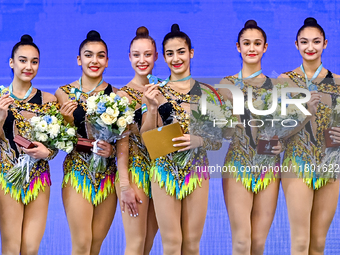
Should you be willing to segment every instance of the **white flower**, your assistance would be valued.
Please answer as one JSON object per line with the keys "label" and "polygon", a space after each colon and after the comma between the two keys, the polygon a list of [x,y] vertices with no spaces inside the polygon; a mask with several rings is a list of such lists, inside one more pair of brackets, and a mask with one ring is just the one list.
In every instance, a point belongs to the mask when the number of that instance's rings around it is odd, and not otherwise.
{"label": "white flower", "polygon": [[226,117],[229,118],[233,115],[232,114],[231,111],[227,111],[225,114]]}
{"label": "white flower", "polygon": [[43,132],[47,131],[48,124],[47,123],[45,120],[41,120],[40,122],[36,124],[36,130],[39,130],[37,131]]}
{"label": "white flower", "polygon": [[64,141],[59,141],[61,142],[57,141],[55,144],[56,148],[61,150],[65,150],[65,146],[66,148],[65,143]]}
{"label": "white flower", "polygon": [[125,130],[127,123],[127,122],[125,118],[124,117],[120,117],[117,121],[117,125],[120,129],[124,128]]}
{"label": "white flower", "polygon": [[75,129],[74,128],[70,128],[68,129],[67,129],[66,133],[70,136],[75,136]]}
{"label": "white flower", "polygon": [[110,115],[106,113],[103,113],[100,117],[101,120],[104,124],[108,125],[112,125],[117,119],[117,118]]}
{"label": "white flower", "polygon": [[114,99],[110,97],[105,98],[107,99],[107,102],[112,103],[114,102]]}
{"label": "white flower", "polygon": [[65,152],[68,153],[70,153],[73,149],[73,143],[70,141],[69,140],[66,144],[65,148]]}
{"label": "white flower", "polygon": [[123,106],[127,106],[129,103],[129,99],[126,97],[122,97],[119,104]]}
{"label": "white flower", "polygon": [[54,116],[51,116],[52,120],[52,124],[57,124],[58,123],[58,119]]}
{"label": "white flower", "polygon": [[40,121],[40,117],[35,116],[30,119],[30,123],[32,126],[36,126]]}
{"label": "white flower", "polygon": [[132,116],[130,115],[126,117],[126,120],[127,124],[131,124],[133,121],[134,120]]}
{"label": "white flower", "polygon": [[256,99],[253,103],[253,107],[258,110],[263,110],[265,105],[264,104],[264,103],[261,98]]}
{"label": "white flower", "polygon": [[94,112],[96,112],[97,108],[97,105],[95,101],[89,101],[88,99],[87,104],[87,108],[88,108],[87,112],[90,114]]}
{"label": "white flower", "polygon": [[232,102],[231,104],[230,100],[226,100],[225,103],[225,105],[231,109],[232,107]]}
{"label": "white flower", "polygon": [[120,113],[118,108],[116,104],[114,108],[113,107],[113,112],[112,116],[114,117],[118,117],[119,113]]}
{"label": "white flower", "polygon": [[114,112],[115,114],[114,110],[110,107],[109,106],[106,110],[106,113],[111,116],[114,116]]}
{"label": "white flower", "polygon": [[96,102],[97,98],[96,96],[92,96],[88,98],[87,101],[87,112],[88,114],[92,114],[92,113],[96,112],[97,108],[97,104]]}
{"label": "white flower", "polygon": [[113,92],[110,93],[110,98],[114,99],[116,96],[117,95]]}
{"label": "white flower", "polygon": [[296,108],[296,106],[292,104],[290,104],[289,106],[288,104],[287,111],[288,116],[289,115],[293,115],[297,113]]}
{"label": "white flower", "polygon": [[57,124],[51,124],[50,126],[49,124],[48,133],[49,133],[51,138],[53,139],[53,138],[57,137],[60,131],[60,126]]}
{"label": "white flower", "polygon": [[36,135],[36,139],[41,142],[45,142],[49,139],[48,138],[47,134],[39,132],[37,132]]}
{"label": "white flower", "polygon": [[134,111],[135,110],[131,109],[127,111],[126,110],[125,117],[127,117],[131,116],[133,119],[134,115]]}

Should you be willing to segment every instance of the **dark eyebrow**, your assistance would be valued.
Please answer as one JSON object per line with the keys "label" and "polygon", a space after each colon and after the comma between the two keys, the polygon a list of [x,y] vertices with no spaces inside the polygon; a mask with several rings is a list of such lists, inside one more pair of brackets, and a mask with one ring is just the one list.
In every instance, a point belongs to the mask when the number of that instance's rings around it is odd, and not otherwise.
{"label": "dark eyebrow", "polygon": [[89,50],[85,50],[84,53],[88,52],[89,53],[93,53],[93,52]]}
{"label": "dark eyebrow", "polygon": [[173,52],[173,50],[166,50],[166,52]]}
{"label": "dark eyebrow", "polygon": [[18,56],[18,58],[23,58],[27,59],[27,57],[25,56]]}
{"label": "dark eyebrow", "polygon": [[184,47],[177,49],[177,51],[179,51],[185,49],[185,47]]}
{"label": "dark eyebrow", "polygon": [[[321,37],[315,37],[317,38],[313,38],[312,40],[316,40],[317,39],[321,40]],[[301,40],[308,40],[308,39],[303,37],[301,38],[299,39]]]}

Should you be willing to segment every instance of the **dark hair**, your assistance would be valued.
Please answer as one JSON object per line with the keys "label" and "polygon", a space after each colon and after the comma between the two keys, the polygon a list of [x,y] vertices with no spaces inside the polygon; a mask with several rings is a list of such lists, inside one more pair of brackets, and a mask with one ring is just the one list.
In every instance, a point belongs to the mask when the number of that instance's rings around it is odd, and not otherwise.
{"label": "dark hair", "polygon": [[34,42],[33,44],[33,39],[30,35],[26,34],[24,34],[23,36],[22,34],[20,41],[14,45],[13,49],[12,50],[11,57],[13,60],[15,52],[17,51],[20,46],[28,45],[32,46],[37,49],[37,50],[40,56],[40,51],[36,44]]}
{"label": "dark hair", "polygon": [[86,44],[89,42],[102,42],[104,45],[106,49],[107,55],[108,57],[108,48],[106,44],[101,38],[100,34],[96,31],[94,30],[88,31],[86,39],[83,41],[82,42],[79,47],[79,57],[81,54],[81,50],[84,46]]}
{"label": "dark hair", "polygon": [[308,27],[312,27],[316,28],[320,31],[324,38],[324,40],[326,39],[325,34],[325,33],[322,27],[318,24],[316,19],[312,17],[309,17],[304,20],[304,24],[298,31],[296,37],[296,41],[298,41],[298,37],[303,29],[307,28]]}
{"label": "dark hair", "polygon": [[155,40],[149,35],[149,31],[148,30],[145,26],[142,26],[140,27],[136,30],[136,35],[132,40],[130,44],[130,45],[129,49],[130,48],[134,41],[141,39],[149,39],[152,43],[154,45],[156,52],[157,50]]}
{"label": "dark hair", "polygon": [[179,25],[177,24],[173,24],[171,27],[171,32],[168,33],[164,38],[162,43],[163,47],[163,52],[164,54],[164,49],[166,42],[170,39],[177,38],[181,38],[185,40],[185,41],[188,46],[189,50],[193,49],[192,48],[191,41],[187,34],[183,33],[185,32],[180,31]]}
{"label": "dark hair", "polygon": [[263,29],[258,26],[256,21],[254,20],[248,20],[245,24],[243,28],[241,30],[238,35],[238,42],[240,45],[240,39],[242,35],[246,30],[251,29],[255,29],[261,32],[264,39],[264,43],[265,45],[267,41],[267,37],[266,34]]}

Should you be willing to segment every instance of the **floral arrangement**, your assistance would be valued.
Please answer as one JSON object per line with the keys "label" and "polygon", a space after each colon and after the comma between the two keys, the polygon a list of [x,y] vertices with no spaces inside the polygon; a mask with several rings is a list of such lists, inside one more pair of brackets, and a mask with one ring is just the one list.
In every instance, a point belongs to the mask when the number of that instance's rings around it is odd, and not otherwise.
{"label": "floral arrangement", "polygon": [[[42,142],[48,149],[57,150],[64,150],[66,153],[70,153],[73,149],[74,145],[77,141],[76,132],[76,128],[69,125],[69,122],[66,126],[63,117],[55,105],[52,105],[46,115],[36,116],[32,117],[29,121],[30,125],[30,134],[25,134],[26,138],[32,141]],[[17,164],[13,168],[9,170],[6,176],[7,181],[11,183],[18,189],[19,189],[29,182],[29,173],[35,163],[41,159],[36,159],[26,154],[22,154],[19,158]]]}
{"label": "floral arrangement", "polygon": [[91,123],[92,127],[93,135],[96,140],[94,144],[93,151],[94,152],[91,157],[89,170],[93,173],[105,171],[106,167],[106,159],[96,154],[100,148],[97,147],[97,142],[101,140],[109,142],[109,143],[124,137],[124,132],[129,124],[133,123],[134,119],[134,113],[136,104],[136,100],[129,103],[129,99],[126,97],[121,97],[112,92],[109,96],[103,93],[105,92],[101,92],[92,96],[87,99],[87,120]]}
{"label": "floral arrangement", "polygon": [[[198,103],[197,111],[192,110],[192,116],[198,121],[202,122],[209,121],[219,128],[224,128],[231,125],[228,123],[237,122],[237,117],[232,115],[232,108],[233,110],[232,103],[228,100],[222,101],[221,100],[222,104],[218,104],[218,98],[214,95],[208,91],[202,88],[202,93],[206,95],[201,97]],[[206,97],[206,114],[202,115],[202,100]]]}
{"label": "floral arrangement", "polygon": [[73,149],[74,145],[77,141],[76,132],[76,127],[72,127],[69,123],[65,124],[63,117],[59,111],[57,110],[55,106],[52,106],[48,114],[43,116],[36,116],[32,117],[29,121],[32,129],[31,138],[33,141],[37,141],[43,143],[47,147],[51,149],[57,149],[65,151],[66,153],[70,153]]}
{"label": "floral arrangement", "polygon": [[[337,170],[340,164],[340,146],[337,146],[333,147],[329,147],[325,149],[324,157],[322,158],[321,167],[322,170],[317,173],[319,175],[323,177],[335,179],[339,177],[339,173]],[[332,111],[330,122],[330,127],[340,127],[340,97],[336,98],[336,103]],[[328,172],[327,169],[331,169]]]}
{"label": "floral arrangement", "polygon": [[[283,84],[277,84],[273,87],[277,89],[278,101],[277,107],[272,114],[264,115],[258,115],[252,114],[252,118],[263,120],[263,125],[258,128],[258,138],[261,139],[270,141],[276,135],[279,139],[285,137],[291,133],[295,127],[295,126],[304,121],[306,117],[295,105],[289,104],[286,109],[286,115],[281,115],[281,89],[289,86],[287,82]],[[271,108],[273,103],[273,95],[272,90],[267,90],[263,89],[254,100],[253,103],[254,108],[261,110],[267,110]],[[262,155],[256,154],[253,163],[259,165],[272,165],[274,162],[274,157],[270,155]],[[298,94],[293,97],[288,92],[287,97],[290,98],[300,98],[301,94]],[[285,120],[285,127],[280,123]],[[269,119],[270,120],[276,120],[274,121],[265,121]]]}
{"label": "floral arrangement", "polygon": [[[281,89],[289,86],[288,83],[281,84],[277,84],[273,86],[277,89],[278,101],[277,107],[272,114],[264,115],[258,115],[252,114],[253,118],[265,120],[268,119],[274,119],[278,121],[273,124],[274,126],[272,128],[272,123],[270,121],[270,128],[265,125],[260,130],[264,131],[262,136],[266,136],[268,140],[275,135],[279,136],[281,138],[287,136],[292,130],[291,128],[282,126],[283,125],[278,125],[279,121],[287,120],[286,125],[291,124],[288,120],[292,120],[295,122],[299,123],[303,122],[306,117],[294,104],[289,104],[286,109],[286,115],[281,115]],[[261,110],[267,110],[271,108],[273,101],[273,97],[272,90],[267,90],[263,89],[255,99],[253,103],[254,108]],[[288,92],[287,97],[290,98],[300,98],[301,94],[298,94],[293,97]]]}
{"label": "floral arrangement", "polygon": [[[229,128],[234,128],[228,123],[237,122],[237,117],[232,115],[232,103],[228,100],[222,101],[220,96],[217,92],[213,90],[214,94],[209,91],[209,90],[201,88],[202,90],[202,95],[198,102],[197,109],[191,109],[192,114],[190,116],[190,134],[200,136],[204,139],[214,139],[222,141],[222,129]],[[184,168],[192,157],[194,153],[197,153],[197,148],[189,150],[175,153],[172,158],[177,164],[180,168]],[[202,111],[203,100],[206,100],[206,114],[203,114]]]}
{"label": "floral arrangement", "polygon": [[113,92],[109,95],[104,94],[101,91],[99,94],[92,96],[87,99],[87,117],[91,124],[96,126],[98,125],[103,128],[107,128],[111,132],[117,135],[121,135],[125,130],[128,125],[132,123],[134,119],[134,111],[136,104],[134,100],[130,105],[128,97],[120,97]]}

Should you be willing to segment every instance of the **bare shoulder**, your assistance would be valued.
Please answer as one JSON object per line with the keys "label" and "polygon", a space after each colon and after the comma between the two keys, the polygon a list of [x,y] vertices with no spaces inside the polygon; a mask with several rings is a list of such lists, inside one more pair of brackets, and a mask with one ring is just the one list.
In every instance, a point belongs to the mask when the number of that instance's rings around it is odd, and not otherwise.
{"label": "bare shoulder", "polygon": [[232,80],[235,79],[236,79],[237,76],[235,75],[233,76],[227,76],[223,78],[220,82],[220,84],[233,84]]}
{"label": "bare shoulder", "polygon": [[115,92],[118,96],[123,97],[128,97],[130,100],[130,96],[124,91],[122,90],[118,90]]}
{"label": "bare shoulder", "polygon": [[56,96],[55,96],[50,93],[46,92],[42,92],[43,99],[43,103],[52,102],[56,102],[57,100]]}
{"label": "bare shoulder", "polygon": [[337,79],[340,78],[340,75],[333,73],[332,72],[333,77]]}
{"label": "bare shoulder", "polygon": [[281,73],[278,77],[278,79],[285,79],[289,78],[288,74],[286,73]]}

